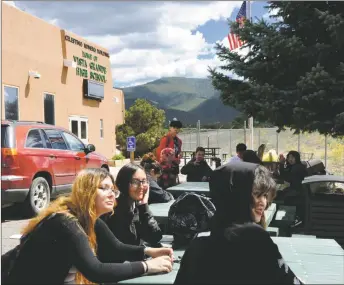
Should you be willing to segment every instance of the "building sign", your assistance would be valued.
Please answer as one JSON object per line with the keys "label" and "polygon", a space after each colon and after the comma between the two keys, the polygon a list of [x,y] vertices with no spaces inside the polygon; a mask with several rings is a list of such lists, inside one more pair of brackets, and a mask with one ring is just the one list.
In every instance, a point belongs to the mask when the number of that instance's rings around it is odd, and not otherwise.
{"label": "building sign", "polygon": [[109,58],[110,57],[108,53],[94,47],[88,44],[82,42],[78,40],[67,35],[65,35],[65,40],[91,51],[104,56]]}
{"label": "building sign", "polygon": [[[94,80],[99,82],[106,83],[107,79],[106,81],[107,68],[97,63],[98,59],[98,57],[86,52],[82,51],[82,56],[81,58],[77,56],[73,56],[73,60],[77,63],[76,74],[77,75],[84,78]],[[89,71],[88,69],[89,66]]]}

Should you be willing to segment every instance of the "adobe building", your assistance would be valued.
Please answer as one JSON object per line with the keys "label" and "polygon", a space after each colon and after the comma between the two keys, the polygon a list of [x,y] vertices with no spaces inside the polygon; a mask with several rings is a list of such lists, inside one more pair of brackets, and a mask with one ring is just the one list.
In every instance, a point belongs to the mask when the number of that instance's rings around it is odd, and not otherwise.
{"label": "adobe building", "polygon": [[113,88],[110,58],[107,50],[78,36],[44,21],[38,18],[2,2],[2,119],[25,120],[41,121],[68,129],[76,135],[86,144],[91,143],[96,146],[96,150],[110,159],[115,152],[116,146],[115,126],[124,122],[124,95],[122,91]]}

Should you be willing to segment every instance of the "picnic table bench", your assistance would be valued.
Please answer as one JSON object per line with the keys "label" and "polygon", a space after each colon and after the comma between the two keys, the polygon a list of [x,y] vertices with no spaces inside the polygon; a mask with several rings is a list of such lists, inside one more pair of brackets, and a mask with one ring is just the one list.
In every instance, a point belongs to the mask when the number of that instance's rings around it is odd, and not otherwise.
{"label": "picnic table bench", "polygon": [[[272,239],[278,247],[287,264],[298,278],[299,278],[306,284],[344,284],[344,251],[335,240],[331,239],[297,238],[281,237],[272,237]],[[174,263],[172,272],[165,274],[138,277],[132,279],[118,282],[122,284],[173,284],[179,269],[180,265],[179,263]],[[184,254],[184,250],[174,250],[174,256],[181,256]]]}

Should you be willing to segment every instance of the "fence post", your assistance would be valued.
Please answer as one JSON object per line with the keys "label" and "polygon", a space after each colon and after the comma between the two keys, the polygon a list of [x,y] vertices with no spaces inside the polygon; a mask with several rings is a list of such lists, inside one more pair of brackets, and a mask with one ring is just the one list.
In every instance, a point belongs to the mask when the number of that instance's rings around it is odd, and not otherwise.
{"label": "fence post", "polygon": [[327,135],[325,135],[325,170],[327,167]]}
{"label": "fence post", "polygon": [[276,149],[277,155],[279,152],[279,134],[280,133],[276,132]]}
{"label": "fence post", "polygon": [[229,129],[229,157],[233,156],[232,155],[232,138],[231,129]]}
{"label": "fence post", "polygon": [[300,154],[300,141],[301,135],[302,134],[298,133],[298,151]]}
{"label": "fence post", "polygon": [[244,143],[247,144],[246,139],[246,121],[244,121]]}
{"label": "fence post", "polygon": [[200,145],[200,120],[198,120],[197,123],[197,141],[196,139],[197,143],[197,146],[195,147],[199,147]]}

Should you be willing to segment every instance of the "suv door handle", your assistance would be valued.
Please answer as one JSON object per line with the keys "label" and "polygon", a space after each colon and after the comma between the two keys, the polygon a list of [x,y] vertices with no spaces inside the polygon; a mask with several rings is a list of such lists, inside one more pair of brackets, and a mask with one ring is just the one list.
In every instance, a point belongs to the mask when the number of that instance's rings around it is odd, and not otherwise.
{"label": "suv door handle", "polygon": [[55,158],[57,157],[53,154],[50,154],[49,157],[51,158]]}
{"label": "suv door handle", "polygon": [[73,157],[77,160],[80,160],[81,158],[77,156]]}

